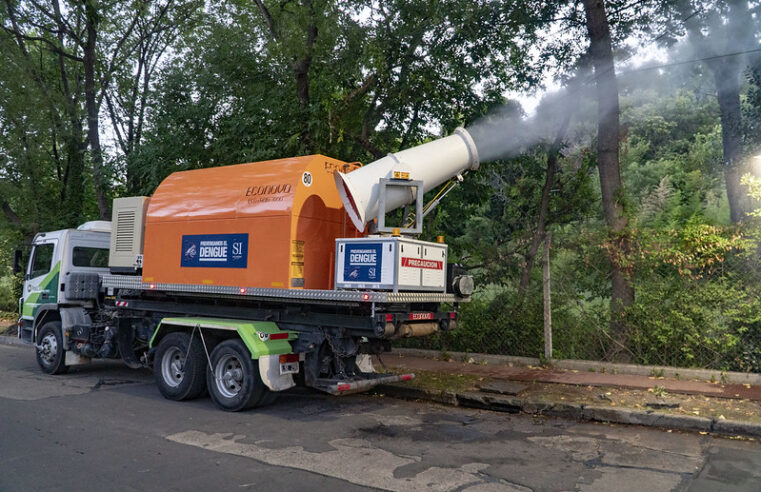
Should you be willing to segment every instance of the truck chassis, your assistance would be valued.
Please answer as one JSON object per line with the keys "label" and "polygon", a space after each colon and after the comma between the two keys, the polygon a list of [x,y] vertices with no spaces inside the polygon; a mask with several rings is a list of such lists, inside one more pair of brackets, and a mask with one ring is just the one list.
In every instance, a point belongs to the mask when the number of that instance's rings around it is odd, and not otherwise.
{"label": "truck chassis", "polygon": [[[69,277],[69,295],[83,298],[80,305],[52,305],[35,320],[34,336],[40,366],[49,373],[63,372],[68,366],[89,362],[91,358],[122,358],[131,368],[153,367],[157,384],[163,396],[175,400],[193,399],[208,390],[214,404],[225,410],[236,411],[272,402],[280,390],[300,384],[336,395],[359,392],[380,384],[413,379],[413,374],[379,374],[374,372],[368,356],[390,351],[392,339],[454,329],[457,321],[457,305],[461,299],[453,294],[410,292],[345,291],[238,288],[219,286],[145,283],[137,276],[91,273]],[[441,310],[442,304],[452,305],[451,310]],[[64,348],[67,354],[56,354]]]}

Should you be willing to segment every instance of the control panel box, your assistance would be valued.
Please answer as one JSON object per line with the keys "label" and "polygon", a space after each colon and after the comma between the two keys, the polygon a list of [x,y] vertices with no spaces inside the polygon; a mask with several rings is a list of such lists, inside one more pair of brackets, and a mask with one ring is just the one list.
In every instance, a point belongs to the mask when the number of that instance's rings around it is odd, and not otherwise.
{"label": "control panel box", "polygon": [[365,289],[370,290],[446,292],[447,245],[442,243],[434,243],[400,237],[372,237],[336,239],[335,285],[337,289]]}

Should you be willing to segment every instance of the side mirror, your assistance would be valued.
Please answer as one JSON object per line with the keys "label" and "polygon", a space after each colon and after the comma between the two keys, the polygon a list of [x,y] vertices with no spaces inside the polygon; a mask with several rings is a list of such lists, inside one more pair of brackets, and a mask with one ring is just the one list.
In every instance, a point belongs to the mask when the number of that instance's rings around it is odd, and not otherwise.
{"label": "side mirror", "polygon": [[22,251],[18,249],[14,251],[13,270],[14,275],[18,275],[20,273],[24,271],[22,259]]}

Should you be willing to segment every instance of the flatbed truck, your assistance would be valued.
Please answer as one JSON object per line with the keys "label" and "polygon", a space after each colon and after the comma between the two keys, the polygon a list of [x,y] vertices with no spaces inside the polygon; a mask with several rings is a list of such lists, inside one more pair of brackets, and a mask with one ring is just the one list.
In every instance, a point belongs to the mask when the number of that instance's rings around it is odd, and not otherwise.
{"label": "flatbed truck", "polygon": [[[93,221],[74,228],[37,234],[33,240],[19,307],[19,337],[33,343],[40,369],[49,374],[64,374],[70,367],[101,359],[121,359],[131,368],[152,367],[160,393],[169,400],[189,400],[208,393],[216,407],[232,412],[271,403],[278,393],[299,384],[337,395],[363,391],[379,384],[413,379],[415,374],[376,374],[369,357],[389,351],[392,339],[452,330],[456,327],[458,304],[468,301],[473,289],[472,277],[448,262],[446,244],[418,240],[424,215],[423,192],[478,166],[477,152],[467,132],[460,130],[454,135],[391,155],[364,167],[319,155],[174,173],[159,186],[153,196],[115,199],[112,221]],[[398,228],[385,227],[386,212],[414,203],[413,222]]]}

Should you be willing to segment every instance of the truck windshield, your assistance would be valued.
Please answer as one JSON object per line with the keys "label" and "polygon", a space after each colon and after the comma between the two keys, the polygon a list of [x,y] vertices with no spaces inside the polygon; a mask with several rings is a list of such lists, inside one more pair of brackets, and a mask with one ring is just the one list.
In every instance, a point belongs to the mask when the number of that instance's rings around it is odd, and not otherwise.
{"label": "truck windshield", "polygon": [[72,262],[73,266],[80,267],[108,268],[108,264],[109,250],[100,248],[88,247],[82,247],[78,246],[73,248],[73,255]]}

